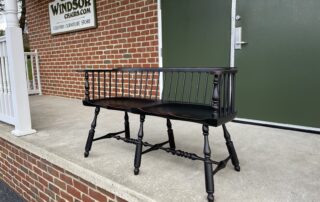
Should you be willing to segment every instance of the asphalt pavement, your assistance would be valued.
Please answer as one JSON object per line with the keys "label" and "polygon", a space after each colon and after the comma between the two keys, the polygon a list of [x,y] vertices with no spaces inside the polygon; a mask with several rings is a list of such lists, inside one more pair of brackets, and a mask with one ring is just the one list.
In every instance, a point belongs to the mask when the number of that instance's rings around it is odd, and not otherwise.
{"label": "asphalt pavement", "polygon": [[0,202],[24,202],[26,201],[13,190],[7,185],[4,182],[0,181]]}

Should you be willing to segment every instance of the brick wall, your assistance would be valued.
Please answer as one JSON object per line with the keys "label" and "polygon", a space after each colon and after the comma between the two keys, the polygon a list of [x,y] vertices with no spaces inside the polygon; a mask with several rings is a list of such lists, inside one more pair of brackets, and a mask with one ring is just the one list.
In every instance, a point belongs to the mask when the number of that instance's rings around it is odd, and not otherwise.
{"label": "brick wall", "polygon": [[1,138],[0,139],[0,179],[6,183],[25,199],[32,202],[49,201],[56,201],[61,202],[68,201],[80,201],[89,202],[93,201],[114,202],[125,202],[125,200],[82,179],[66,170],[52,164],[46,160],[39,157],[19,147],[12,144]]}
{"label": "brick wall", "polygon": [[74,72],[75,69],[88,67],[97,68],[132,67],[158,67],[157,10],[157,4],[156,0],[96,0],[97,20],[98,27],[93,29],[53,36],[50,33],[48,7],[49,0],[26,0],[30,46],[32,50],[38,49],[40,57],[40,67],[41,81],[43,94],[77,98],[83,98],[83,75]]}

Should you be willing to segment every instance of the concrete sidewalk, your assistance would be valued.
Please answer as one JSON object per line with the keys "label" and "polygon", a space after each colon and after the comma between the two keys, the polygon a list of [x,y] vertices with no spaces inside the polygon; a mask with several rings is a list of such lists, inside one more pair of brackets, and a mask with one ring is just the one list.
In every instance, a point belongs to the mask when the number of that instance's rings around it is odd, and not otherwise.
{"label": "concrete sidewalk", "polygon": [[[94,108],[83,107],[80,100],[46,96],[31,96],[31,102],[33,127],[37,130],[37,134],[16,138],[9,134],[11,128],[0,123],[0,137],[14,141],[21,146],[85,179],[94,183],[130,201],[193,202],[206,201],[203,163],[199,161],[192,161],[167,154],[162,151],[156,151],[143,155],[141,168],[138,176],[133,176],[134,145],[128,144],[111,139],[94,142],[89,158],[83,158],[84,147],[88,132],[93,116]],[[265,201],[316,202],[320,200],[320,135],[277,129],[233,123],[226,124],[237,150],[242,172],[235,172],[230,162],[226,168],[215,175],[215,197],[217,202],[232,201],[261,202]],[[172,120],[177,148],[202,155],[203,145],[203,138],[200,124]],[[123,130],[123,112],[112,111],[102,109],[99,116],[96,133],[96,137],[112,132]],[[147,116],[145,123],[145,141],[152,143],[158,143],[167,140],[165,119]],[[227,150],[223,136],[222,129],[210,127],[210,140],[213,159],[222,161],[227,155]],[[139,124],[139,117],[129,113],[132,138],[136,138]]]}

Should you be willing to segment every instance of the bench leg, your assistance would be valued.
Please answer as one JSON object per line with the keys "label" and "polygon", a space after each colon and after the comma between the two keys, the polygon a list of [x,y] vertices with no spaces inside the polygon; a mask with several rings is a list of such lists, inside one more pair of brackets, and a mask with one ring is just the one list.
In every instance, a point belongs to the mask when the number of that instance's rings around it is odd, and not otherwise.
{"label": "bench leg", "polygon": [[170,119],[167,118],[167,131],[168,135],[169,143],[171,149],[175,149],[176,148],[175,143],[174,136],[172,128],[172,125]]}
{"label": "bench leg", "polygon": [[125,112],[125,117],[124,115],[125,124],[124,122],[125,128],[125,137],[128,139],[130,139],[130,134],[129,119],[128,112]]}
{"label": "bench leg", "polygon": [[90,128],[89,132],[85,148],[84,157],[88,157],[89,155],[94,137],[97,120],[97,117],[100,111],[100,107],[96,107],[95,110],[94,118],[91,124],[91,130]]}
{"label": "bench leg", "polygon": [[143,130],[143,125],[145,120],[145,116],[146,115],[142,114],[140,116],[140,128],[138,134],[138,138],[136,146],[135,156],[134,163],[134,174],[137,175],[139,174],[139,169],[141,164],[142,148],[142,141],[144,133]]}
{"label": "bench leg", "polygon": [[240,171],[240,167],[239,162],[236,151],[234,147],[232,140],[231,142],[231,137],[225,125],[225,124],[222,125],[224,133],[224,138],[225,138],[228,151],[231,158],[232,163],[236,171]]}
{"label": "bench leg", "polygon": [[211,151],[208,138],[208,132],[209,130],[208,125],[204,124],[202,128],[204,139],[204,151],[203,149],[204,156],[204,160],[205,180],[207,196],[207,198],[209,202],[213,202],[214,200],[214,182],[212,164],[210,160],[211,158]]}

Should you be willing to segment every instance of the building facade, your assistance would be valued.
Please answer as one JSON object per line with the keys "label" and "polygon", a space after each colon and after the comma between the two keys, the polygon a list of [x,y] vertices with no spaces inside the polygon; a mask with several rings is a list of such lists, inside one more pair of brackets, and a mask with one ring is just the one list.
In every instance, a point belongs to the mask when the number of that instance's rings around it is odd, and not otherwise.
{"label": "building facade", "polygon": [[96,0],[96,10],[97,28],[54,35],[50,34],[49,7],[50,0],[27,0],[27,15],[31,50],[37,49],[40,55],[40,68],[43,93],[47,95],[53,95],[76,98],[81,98],[83,94],[83,78],[75,70],[81,68],[145,67],[172,66],[196,67],[203,66],[235,66],[239,68],[237,94],[237,106],[241,120],[269,125],[276,125],[303,128],[320,132],[320,108],[316,107],[320,101],[320,94],[314,92],[315,86],[319,86],[320,82],[316,76],[320,74],[319,61],[320,46],[315,45],[320,31],[315,25],[320,23],[317,9],[320,5],[318,1],[313,0],[307,3],[296,0],[280,1],[220,1],[204,0],[200,2],[192,0],[164,0],[160,2],[155,0]]}
{"label": "building facade", "polygon": [[127,67],[158,67],[158,33],[157,2],[154,0],[126,0],[122,1],[112,0],[96,0],[96,9],[97,27],[86,30],[56,35],[51,35],[50,31],[49,12],[48,4],[53,1],[40,1],[26,0],[30,42],[31,50],[38,50],[40,58],[42,88],[43,94],[75,98],[83,98],[83,75],[74,71],[77,69],[84,68],[104,68]]}

